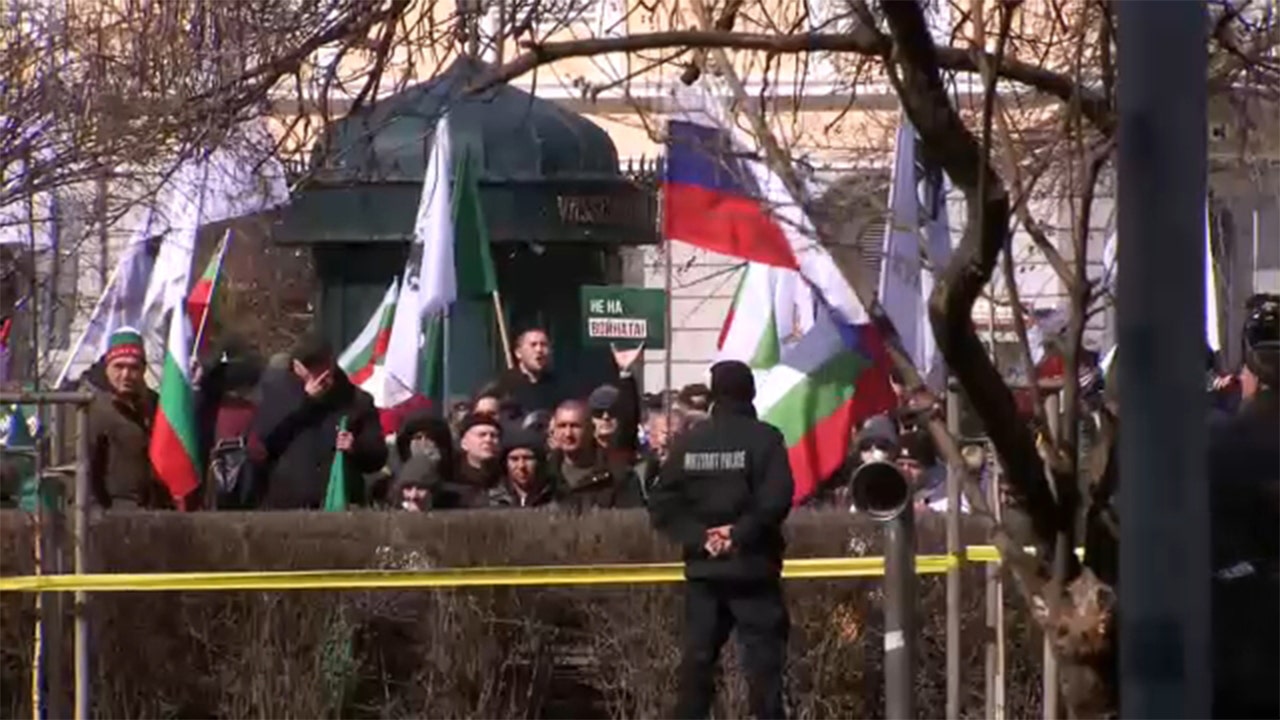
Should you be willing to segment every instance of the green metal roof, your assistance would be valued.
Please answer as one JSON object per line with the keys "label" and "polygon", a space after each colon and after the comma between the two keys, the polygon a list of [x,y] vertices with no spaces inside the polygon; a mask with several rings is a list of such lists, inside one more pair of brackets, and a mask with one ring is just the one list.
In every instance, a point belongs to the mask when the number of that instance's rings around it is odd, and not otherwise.
{"label": "green metal roof", "polygon": [[320,139],[312,161],[316,179],[324,183],[353,182],[421,181],[434,129],[439,118],[448,111],[455,148],[466,144],[481,162],[480,177],[489,181],[595,176],[620,177],[617,153],[609,134],[587,119],[510,85],[498,85],[482,93],[468,93],[467,88],[490,68],[476,59],[461,58],[432,80],[416,85],[332,124]]}
{"label": "green metal roof", "polygon": [[281,243],[406,241],[410,239],[436,122],[448,111],[454,148],[466,147],[479,166],[480,204],[493,242],[596,242],[640,244],[657,242],[657,202],[652,185],[631,181],[620,172],[616,150],[608,134],[589,120],[509,85],[500,85],[477,95],[466,91],[473,81],[489,69],[484,63],[464,57],[430,81],[408,89],[332,124],[317,144],[308,181],[294,195],[273,235]]}

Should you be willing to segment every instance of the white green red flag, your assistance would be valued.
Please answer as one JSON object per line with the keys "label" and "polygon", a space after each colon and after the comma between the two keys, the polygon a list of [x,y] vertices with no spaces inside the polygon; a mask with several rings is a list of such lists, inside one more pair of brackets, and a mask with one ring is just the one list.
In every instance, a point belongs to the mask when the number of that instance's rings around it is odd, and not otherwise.
{"label": "white green red flag", "polygon": [[790,194],[782,180],[763,163],[756,161],[725,119],[724,107],[704,88],[695,88],[669,123],[664,201],[664,234],[667,240],[678,240],[748,261],[747,270],[721,334],[719,358],[742,360],[758,371],[757,413],[780,430],[786,439],[795,485],[794,502],[802,502],[845,462],[853,429],[860,420],[891,409],[894,403],[883,342],[833,259],[819,241],[805,210]]}
{"label": "white green red flag", "polygon": [[393,279],[381,302],[359,334],[339,357],[338,364],[349,377],[352,383],[372,394],[377,407],[387,407],[385,395],[384,366],[391,337],[391,330],[396,311],[399,283],[398,279]]}
{"label": "white green red flag", "polygon": [[425,356],[429,367],[433,354],[442,351],[441,343],[431,344],[428,333],[457,300],[487,297],[496,289],[496,275],[490,250],[487,226],[480,202],[476,158],[465,143],[455,154],[450,137],[450,119],[447,114],[438,121],[433,135],[414,232],[395,308],[385,360],[383,407],[394,407],[427,390],[432,381],[423,374]]}
{"label": "white green red flag", "polygon": [[224,234],[214,254],[210,259],[201,275],[195,282],[189,292],[185,304],[191,327],[195,329],[196,335],[193,353],[199,356],[206,333],[207,323],[231,236],[231,231],[229,228]]}
{"label": "white green red flag", "polygon": [[186,501],[199,486],[201,475],[197,466],[198,449],[194,397],[190,375],[189,336],[188,317],[176,309],[171,313],[159,392],[159,404],[153,426],[149,447],[149,457],[158,478],[168,489],[178,508],[186,510]]}
{"label": "white green red flag", "polygon": [[780,361],[784,346],[797,340],[813,323],[813,295],[794,270],[758,263],[747,263],[722,328],[717,347],[719,359],[740,359],[757,372],[757,381]]}

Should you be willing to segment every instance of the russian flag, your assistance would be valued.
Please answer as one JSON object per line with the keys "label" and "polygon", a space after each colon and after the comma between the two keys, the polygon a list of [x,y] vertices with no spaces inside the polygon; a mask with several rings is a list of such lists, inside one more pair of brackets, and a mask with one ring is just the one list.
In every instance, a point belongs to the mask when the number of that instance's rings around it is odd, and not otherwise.
{"label": "russian flag", "polygon": [[663,186],[663,230],[665,239],[682,241],[710,251],[772,266],[797,269],[799,265],[787,236],[766,208],[756,184],[749,155],[736,149],[732,138],[718,128],[683,120],[671,120],[668,125],[666,171]]}
{"label": "russian flag", "polygon": [[833,258],[821,243],[807,214],[775,172],[740,148],[717,100],[704,94],[688,104],[682,117],[669,122],[667,174],[664,185],[664,233],[666,240],[676,240],[749,261],[721,333],[718,358],[742,360],[758,372],[756,408],[762,419],[780,429],[786,441],[795,485],[795,503],[803,502],[844,463],[853,430],[864,418],[890,410],[896,402],[889,383],[883,342]]}

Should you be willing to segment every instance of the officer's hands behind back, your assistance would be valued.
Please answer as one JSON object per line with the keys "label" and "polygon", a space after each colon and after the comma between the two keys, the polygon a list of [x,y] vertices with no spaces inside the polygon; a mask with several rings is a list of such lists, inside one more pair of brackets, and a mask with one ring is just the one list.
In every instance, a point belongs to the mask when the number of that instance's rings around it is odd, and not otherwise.
{"label": "officer's hands behind back", "polygon": [[718,557],[728,553],[732,550],[731,527],[729,524],[711,528],[706,530],[704,548],[711,557]]}

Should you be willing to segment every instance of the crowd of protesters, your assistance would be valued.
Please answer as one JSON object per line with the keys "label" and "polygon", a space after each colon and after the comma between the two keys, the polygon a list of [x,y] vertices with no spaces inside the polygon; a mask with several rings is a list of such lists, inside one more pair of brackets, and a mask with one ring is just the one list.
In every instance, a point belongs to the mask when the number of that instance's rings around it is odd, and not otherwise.
{"label": "crowd of protesters", "polygon": [[[516,338],[513,366],[472,396],[440,407],[420,395],[392,409],[376,409],[371,395],[356,387],[338,365],[333,347],[317,334],[304,337],[287,353],[277,354],[264,363],[253,349],[231,338],[195,371],[198,463],[205,481],[201,491],[176,503],[154,474],[147,450],[156,411],[156,394],[144,382],[147,360],[140,333],[125,327],[114,333],[103,356],[82,377],[81,386],[94,394],[89,416],[90,477],[94,500],[102,508],[308,510],[323,507],[335,456],[345,467],[348,505],[411,511],[483,508],[527,508],[553,505],[578,509],[645,507],[673,436],[709,416],[710,389],[701,383],[660,394],[641,394],[633,370],[643,348],[613,349],[615,378],[589,391],[573,388],[553,370],[553,349],[545,332],[530,328]],[[875,461],[893,461],[915,483],[917,509],[946,510],[945,470],[923,421],[942,409],[914,402],[895,374],[892,383],[901,403],[894,412],[866,420],[853,435],[848,462],[809,502],[850,507],[847,478],[859,464]],[[1081,378],[1084,403],[1101,403],[1102,373],[1092,366]],[[970,464],[981,471],[994,464],[979,457]],[[1214,397],[1225,394],[1218,381]]]}
{"label": "crowd of protesters", "polygon": [[195,370],[198,464],[204,471],[204,486],[195,495],[175,501],[154,475],[147,451],[156,412],[156,395],[144,382],[147,358],[140,333],[125,327],[112,335],[106,353],[83,375],[82,386],[94,394],[89,416],[90,447],[89,472],[94,501],[100,507],[118,509],[218,509],[305,510],[322,508],[336,457],[346,473],[347,505],[412,511],[483,508],[527,508],[551,505],[580,509],[643,507],[672,433],[707,414],[708,388],[695,384],[672,396],[642,395],[632,371],[643,348],[613,349],[617,377],[579,397],[566,389],[551,367],[552,351],[545,332],[533,328],[517,337],[514,366],[470,398],[440,408],[420,395],[390,410],[376,408],[370,395],[356,386],[337,364],[333,347],[317,334],[302,338],[290,352],[278,354],[263,363],[252,350],[233,340],[217,350],[216,358]]}
{"label": "crowd of protesters", "polygon": [[[202,490],[177,502],[155,476],[147,451],[158,399],[145,382],[147,360],[140,332],[124,327],[111,336],[106,353],[82,375],[81,388],[91,391],[89,473],[94,502],[102,509],[164,509],[309,510],[323,507],[335,456],[344,465],[348,505],[408,511],[556,506],[576,509],[646,507],[672,437],[709,416],[711,402],[709,386],[700,383],[664,393],[642,394],[633,371],[643,348],[612,349],[616,377],[588,392],[573,389],[555,373],[547,333],[530,328],[516,338],[514,365],[470,398],[456,399],[443,409],[420,395],[392,409],[377,409],[370,395],[354,385],[337,363],[333,347],[319,335],[304,336],[291,350],[264,361],[252,349],[231,338],[195,371],[198,465],[204,477]],[[851,446],[851,464],[877,459],[892,459],[920,481],[920,504],[937,507],[943,474],[930,441],[905,412],[876,418],[861,429]],[[841,482],[833,482],[812,501],[848,503]]]}

